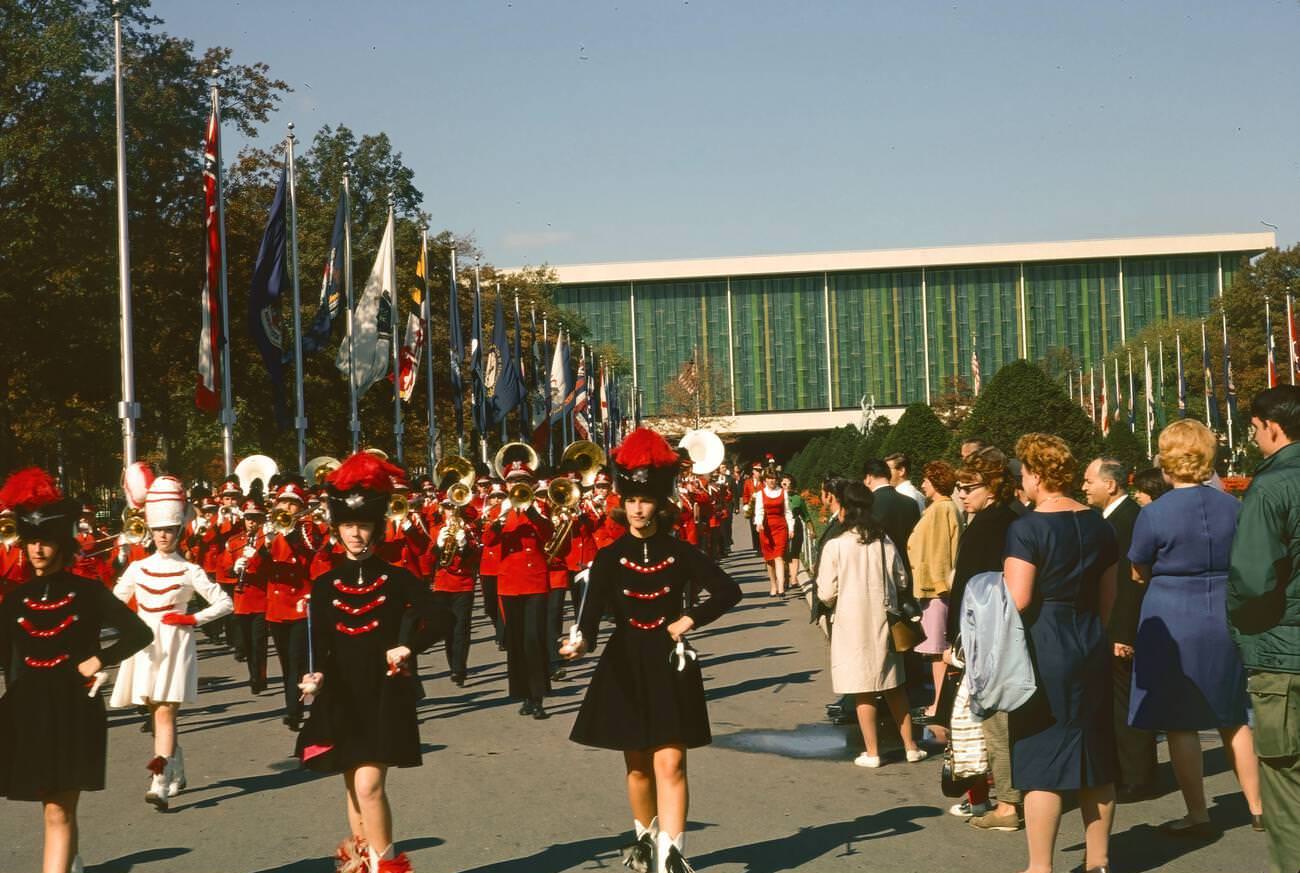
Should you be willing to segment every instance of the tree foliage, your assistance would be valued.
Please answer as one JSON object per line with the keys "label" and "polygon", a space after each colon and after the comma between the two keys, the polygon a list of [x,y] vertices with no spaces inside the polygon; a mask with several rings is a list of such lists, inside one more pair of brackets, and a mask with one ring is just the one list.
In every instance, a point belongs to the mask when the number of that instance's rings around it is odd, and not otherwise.
{"label": "tree foliage", "polygon": [[1100,449],[1100,434],[1080,406],[1070,399],[1063,388],[1051,380],[1040,367],[1021,360],[1008,364],[995,374],[958,432],[961,439],[977,436],[1010,453],[1019,437],[1028,432],[1044,432],[1056,434],[1066,440],[1077,458],[1084,459],[1094,457]]}
{"label": "tree foliage", "polygon": [[945,427],[931,407],[924,403],[913,403],[906,408],[898,421],[889,432],[881,447],[881,456],[901,452],[907,454],[911,463],[912,478],[919,482],[924,466],[943,456],[951,439],[951,432]]}

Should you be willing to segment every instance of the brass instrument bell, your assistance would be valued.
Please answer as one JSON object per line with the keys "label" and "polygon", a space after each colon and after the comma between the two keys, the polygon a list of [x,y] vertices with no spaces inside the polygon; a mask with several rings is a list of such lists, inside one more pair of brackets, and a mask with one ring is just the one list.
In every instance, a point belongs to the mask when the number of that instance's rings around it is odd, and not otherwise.
{"label": "brass instrument bell", "polygon": [[589,488],[593,485],[600,470],[607,462],[606,453],[597,443],[587,440],[575,440],[566,447],[562,454],[559,467],[562,471],[579,473],[582,487]]}
{"label": "brass instrument bell", "polygon": [[4,516],[0,518],[0,544],[7,547],[15,544],[19,541],[17,522],[12,516]]}

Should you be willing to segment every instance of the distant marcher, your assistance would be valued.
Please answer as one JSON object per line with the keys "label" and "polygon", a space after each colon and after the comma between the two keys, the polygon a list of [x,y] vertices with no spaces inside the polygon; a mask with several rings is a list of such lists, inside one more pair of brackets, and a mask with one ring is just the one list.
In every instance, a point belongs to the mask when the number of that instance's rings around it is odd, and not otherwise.
{"label": "distant marcher", "polygon": [[1265,457],[1245,495],[1232,550],[1227,595],[1227,609],[1232,633],[1249,674],[1248,687],[1254,713],[1254,744],[1259,758],[1264,814],[1273,872],[1300,870],[1300,726],[1295,722],[1300,709],[1300,538],[1293,535],[1300,520],[1300,387],[1280,386],[1257,393],[1251,403],[1251,423],[1256,443]]}
{"label": "distant marcher", "polygon": [[946,633],[949,606],[948,597],[958,546],[958,511],[951,496],[956,484],[955,470],[945,461],[935,461],[925,466],[922,489],[929,503],[915,527],[906,545],[912,572],[913,592],[922,606],[922,626],[926,637],[914,650],[930,662],[934,686],[934,697],[924,713],[927,719],[933,717],[936,711],[946,669],[941,656],[947,647]]}
{"label": "distant marcher", "polygon": [[906,579],[900,552],[886,536],[882,527],[872,514],[872,493],[864,486],[854,482],[845,489],[843,531],[823,546],[817,576],[817,592],[821,602],[836,607],[830,654],[832,686],[836,693],[856,695],[857,712],[866,750],[853,761],[859,767],[876,768],[882,765],[878,740],[876,696],[882,693],[900,732],[909,764],[925,759],[926,753],[918,748],[914,738],[906,693],[903,688],[905,673],[902,656],[892,650],[886,604],[895,600]]}
{"label": "distant marcher", "polygon": [[1133,655],[1141,605],[1146,586],[1133,578],[1127,554],[1133,540],[1133,530],[1140,511],[1139,505],[1127,495],[1127,468],[1115,457],[1104,456],[1093,460],[1085,470],[1083,488],[1087,502],[1109,522],[1115,533],[1118,551],[1115,603],[1107,625],[1107,632],[1112,645],[1113,695],[1118,773],[1117,798],[1118,802],[1131,802],[1153,794],[1156,788],[1156,739],[1154,733],[1128,726],[1128,715],[1133,669]]}
{"label": "distant marcher", "polygon": [[1110,647],[1104,631],[1114,597],[1117,553],[1114,533],[1104,520],[1071,497],[1078,465],[1066,442],[1052,434],[1030,433],[1017,440],[1016,453],[1022,464],[1022,490],[1035,509],[1016,520],[1008,530],[1004,568],[1005,583],[1023,621],[1040,687],[1029,703],[1010,714],[1013,782],[1023,791],[1030,871],[1051,871],[1065,792],[1076,792],[1085,832],[1084,870],[1109,867],[1109,838],[1114,812],[1114,732],[1112,720]]}
{"label": "distant marcher", "polygon": [[1135,647],[1129,722],[1135,728],[1166,732],[1171,761],[1188,810],[1184,818],[1163,825],[1166,831],[1193,837],[1214,836],[1204,794],[1202,752],[1199,731],[1218,729],[1229,764],[1233,766],[1257,826],[1261,812],[1258,765],[1247,720],[1246,673],[1229,633],[1226,606],[1229,560],[1240,505],[1236,499],[1207,485],[1217,444],[1213,432],[1196,420],[1184,419],[1167,426],[1159,436],[1160,464],[1173,489],[1139,513],[1128,555],[1136,575],[1146,583]]}

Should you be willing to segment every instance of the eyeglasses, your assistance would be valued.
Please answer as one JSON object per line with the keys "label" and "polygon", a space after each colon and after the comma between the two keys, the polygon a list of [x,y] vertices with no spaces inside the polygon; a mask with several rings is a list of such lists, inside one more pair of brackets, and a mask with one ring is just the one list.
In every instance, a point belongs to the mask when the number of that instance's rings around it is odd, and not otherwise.
{"label": "eyeglasses", "polygon": [[986,483],[982,482],[966,483],[960,483],[955,486],[954,491],[962,493],[970,493],[982,487],[985,487]]}

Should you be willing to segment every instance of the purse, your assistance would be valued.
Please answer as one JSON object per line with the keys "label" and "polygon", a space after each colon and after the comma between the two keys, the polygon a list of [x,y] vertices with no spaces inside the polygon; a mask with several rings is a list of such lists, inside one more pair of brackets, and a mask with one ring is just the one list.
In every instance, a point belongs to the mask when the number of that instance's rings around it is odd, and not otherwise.
{"label": "purse", "polygon": [[989,769],[988,751],[979,722],[971,715],[968,688],[960,682],[953,703],[948,743],[945,749],[944,762],[941,777],[941,791],[947,797],[957,797],[987,777]]}
{"label": "purse", "polygon": [[885,605],[891,645],[894,652],[901,654],[909,651],[926,639],[926,635],[921,625],[920,606],[911,598],[899,600],[897,590],[886,566],[883,536],[879,541],[881,570],[885,595]]}

